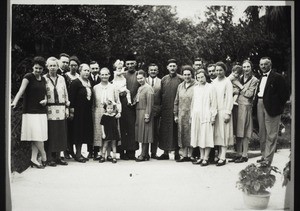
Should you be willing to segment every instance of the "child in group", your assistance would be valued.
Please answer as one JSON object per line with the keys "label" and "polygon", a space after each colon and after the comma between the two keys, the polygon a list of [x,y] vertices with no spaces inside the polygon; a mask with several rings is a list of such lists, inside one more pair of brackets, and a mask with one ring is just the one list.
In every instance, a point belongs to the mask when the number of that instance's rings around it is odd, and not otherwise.
{"label": "child in group", "polygon": [[118,59],[113,65],[115,69],[114,74],[114,78],[112,82],[116,87],[119,93],[125,92],[126,94],[127,101],[129,105],[132,105],[131,96],[130,92],[126,87],[126,79],[124,76],[125,73],[126,75],[125,67],[123,67],[124,63],[124,62]]}
{"label": "child in group", "polygon": [[102,127],[102,140],[103,138],[102,158],[98,161],[101,163],[105,162],[105,152],[106,154],[108,144],[111,142],[113,153],[112,163],[117,163],[116,154],[116,146],[117,142],[120,138],[118,129],[117,120],[115,117],[117,115],[116,110],[116,104],[111,101],[107,101],[104,105],[105,112],[102,117],[100,123]]}
{"label": "child in group", "polygon": [[240,82],[239,79],[243,72],[242,66],[238,65],[234,65],[232,69],[232,72],[228,77],[232,83],[233,85],[233,103],[234,105],[238,105],[237,100],[238,97],[240,92],[243,88],[243,86]]}

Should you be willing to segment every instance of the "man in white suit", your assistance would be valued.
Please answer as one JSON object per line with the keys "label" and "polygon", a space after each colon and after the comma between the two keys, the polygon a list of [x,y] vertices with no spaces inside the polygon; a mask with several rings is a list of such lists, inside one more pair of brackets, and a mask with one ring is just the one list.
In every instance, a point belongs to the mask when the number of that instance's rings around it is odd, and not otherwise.
{"label": "man in white suit", "polygon": [[151,158],[157,159],[157,154],[156,156],[158,146],[159,136],[160,115],[161,100],[160,96],[161,86],[161,80],[157,76],[159,72],[158,67],[156,64],[152,63],[148,66],[148,72],[149,76],[146,80],[147,83],[152,86],[152,87],[154,91],[154,96],[153,115],[153,122],[154,120],[153,127],[153,142],[151,145]]}

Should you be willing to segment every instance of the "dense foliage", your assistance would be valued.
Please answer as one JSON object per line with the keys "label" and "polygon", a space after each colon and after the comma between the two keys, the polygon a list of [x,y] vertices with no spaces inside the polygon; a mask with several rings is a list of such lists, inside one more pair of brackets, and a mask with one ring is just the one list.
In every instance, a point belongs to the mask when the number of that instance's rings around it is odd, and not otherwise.
{"label": "dense foliage", "polygon": [[[222,60],[230,67],[233,62],[239,62],[250,57],[254,64],[254,70],[258,70],[257,64],[261,56],[270,56],[273,61],[273,65],[279,72],[283,72],[291,85],[291,8],[287,6],[283,7],[279,6],[265,7],[266,13],[263,17],[259,17],[259,12],[263,7],[251,6],[246,9],[247,18],[237,23],[233,23],[233,8],[229,6],[208,6],[205,15],[205,19],[196,23],[189,19],[181,19],[177,17],[176,7],[167,6],[135,5],[16,5],[12,5],[12,33],[11,48],[12,99],[17,92],[24,74],[31,71],[31,59],[37,54],[45,57],[56,56],[63,52],[73,55],[77,55],[82,62],[98,61],[102,67],[107,65],[110,69],[115,58],[124,59],[128,53],[135,53],[137,57],[139,68],[144,68],[150,63],[154,62],[158,64],[161,77],[166,74],[166,61],[171,58],[178,59],[179,65],[192,64],[194,57],[202,57],[205,64]],[[20,134],[21,105],[12,114],[12,142],[15,143],[12,154],[17,154],[19,149],[23,150],[22,144],[19,143]],[[12,155],[18,164],[24,157]],[[12,164],[13,171],[16,168]]]}

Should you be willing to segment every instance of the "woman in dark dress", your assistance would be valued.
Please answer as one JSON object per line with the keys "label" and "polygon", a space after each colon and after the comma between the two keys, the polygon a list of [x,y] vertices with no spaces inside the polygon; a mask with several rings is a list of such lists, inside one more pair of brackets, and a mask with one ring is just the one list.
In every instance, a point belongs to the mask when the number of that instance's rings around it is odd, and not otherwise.
{"label": "woman in dark dress", "polygon": [[[44,148],[44,141],[47,141],[48,137],[47,112],[47,110],[45,106],[47,102],[46,89],[46,84],[45,79],[41,75],[45,66],[45,58],[38,56],[33,59],[33,70],[31,73],[27,73],[23,78],[21,86],[12,103],[12,108],[15,108],[20,98],[24,93],[23,106],[22,122],[21,135],[21,141],[31,141],[32,143],[31,167],[42,168],[46,165],[46,154]],[[41,154],[42,160],[42,164],[39,163],[37,159],[38,152],[42,153]]]}
{"label": "woman in dark dress", "polygon": [[93,131],[92,108],[92,94],[91,85],[88,79],[89,75],[89,66],[83,63],[79,66],[79,70],[80,78],[76,79],[71,83],[69,91],[70,109],[70,117],[74,119],[74,129],[73,127],[74,135],[74,143],[76,147],[76,151],[75,160],[79,162],[85,162],[89,159],[84,158],[81,154],[82,144],[93,144]]}

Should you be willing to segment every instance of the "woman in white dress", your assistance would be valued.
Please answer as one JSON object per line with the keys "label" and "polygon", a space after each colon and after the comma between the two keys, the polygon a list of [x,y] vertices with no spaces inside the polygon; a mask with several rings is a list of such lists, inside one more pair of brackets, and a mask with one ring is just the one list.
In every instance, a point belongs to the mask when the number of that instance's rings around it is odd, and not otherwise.
{"label": "woman in white dress", "polygon": [[231,81],[224,75],[227,69],[226,65],[222,62],[216,62],[216,70],[217,78],[213,81],[213,85],[216,91],[217,101],[217,112],[218,112],[215,123],[214,134],[214,142],[216,146],[219,146],[219,152],[217,166],[222,166],[226,164],[226,153],[228,146],[233,145],[233,127],[231,115],[233,106],[233,87]]}
{"label": "woman in white dress", "polygon": [[191,106],[191,144],[194,148],[196,147],[200,147],[200,152],[201,158],[192,164],[201,164],[201,166],[205,166],[209,165],[208,159],[210,151],[214,146],[214,128],[215,118],[217,114],[216,93],[212,84],[207,83],[207,79],[209,78],[204,69],[197,72],[196,77],[198,83],[194,86],[193,95]]}

